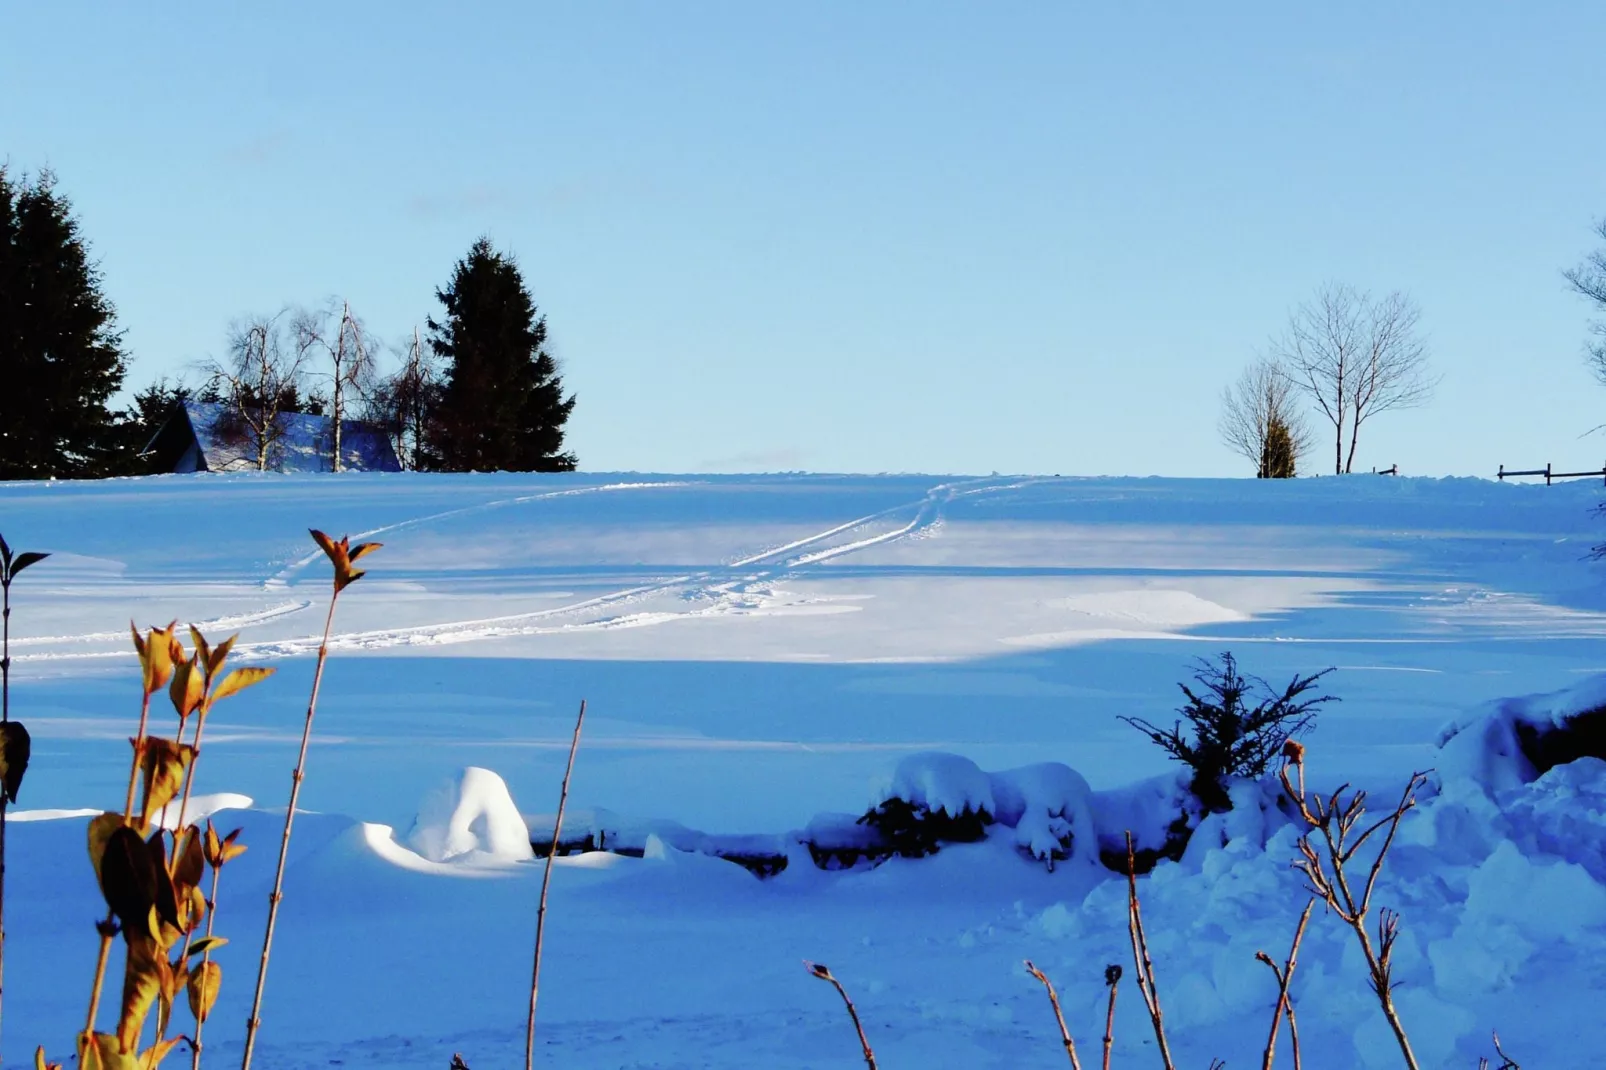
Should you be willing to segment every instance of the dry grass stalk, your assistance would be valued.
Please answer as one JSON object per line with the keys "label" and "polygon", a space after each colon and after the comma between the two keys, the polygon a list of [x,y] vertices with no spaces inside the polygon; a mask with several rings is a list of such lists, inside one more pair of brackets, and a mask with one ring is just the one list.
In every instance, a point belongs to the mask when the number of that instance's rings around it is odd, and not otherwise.
{"label": "dry grass stalk", "polygon": [[1103,1049],[1102,1070],[1110,1070],[1113,1044],[1113,1033],[1117,988],[1122,975],[1122,969],[1117,963],[1106,966],[1105,982],[1109,990],[1105,1031],[1103,1039]]}
{"label": "dry grass stalk", "polygon": [[827,966],[811,962],[805,960],[804,965],[812,976],[830,983],[836,990],[843,1001],[857,1034],[868,1070],[877,1070],[877,1064],[874,1054],[854,1005],[843,986],[831,973]]}
{"label": "dry grass stalk", "polygon": [[1049,978],[1030,961],[1026,960],[1024,964],[1027,971],[1043,985],[1047,992],[1059,1030],[1073,1070],[1081,1070],[1080,1064],[1074,1043],[1065,1021],[1057,993]]}
{"label": "dry grass stalk", "polygon": [[[1370,984],[1410,1070],[1420,1070],[1392,997],[1392,953],[1398,934],[1399,914],[1386,908],[1380,910],[1375,943],[1367,925],[1372,898],[1401,820],[1415,805],[1417,793],[1428,777],[1425,772],[1413,772],[1396,806],[1385,816],[1362,828],[1367,793],[1355,790],[1345,801],[1346,783],[1324,800],[1320,793],[1306,794],[1303,786],[1304,747],[1291,741],[1285,748],[1280,778],[1284,790],[1309,828],[1298,844],[1300,856],[1293,865],[1304,875],[1312,892],[1354,932],[1368,966]],[[1358,891],[1348,870],[1358,851],[1378,832],[1383,832],[1383,839]],[[1298,768],[1298,788],[1290,778],[1290,765]],[[1319,836],[1319,846],[1312,843],[1313,835]]]}
{"label": "dry grass stalk", "polygon": [[1272,1070],[1280,1021],[1286,1016],[1288,1021],[1292,1047],[1292,1056],[1295,1070],[1301,1070],[1301,1056],[1293,1005],[1289,991],[1296,966],[1298,952],[1308,921],[1316,900],[1310,899],[1300,917],[1288,955],[1281,967],[1263,951],[1257,951],[1256,959],[1271,969],[1278,983],[1278,997],[1262,1062],[1262,1070]]}
{"label": "dry grass stalk", "polygon": [[544,927],[550,882],[554,860],[558,850],[569,787],[586,711],[586,702],[582,700],[576,722],[564,777],[562,783],[551,848],[547,855],[538,907],[527,1028],[525,1062],[526,1070],[532,1070],[540,968],[542,957]]}
{"label": "dry grass stalk", "polygon": [[[1502,1061],[1494,1070],[1521,1070],[1520,1065],[1511,1058],[1503,1049],[1497,1032],[1493,1032],[1492,1037],[1495,1050]],[[1487,1070],[1491,1065],[1489,1059],[1480,1056],[1479,1065],[1479,1070]]]}
{"label": "dry grass stalk", "polygon": [[350,548],[348,537],[336,542],[320,531],[312,530],[311,535],[330,560],[333,567],[333,590],[315,666],[315,671],[296,766],[292,774],[292,785],[275,873],[252,1007],[248,1022],[241,1070],[249,1070],[261,1021],[261,1006],[279,904],[282,899],[283,878],[299,795],[304,778],[306,760],[322,677],[327,660],[329,639],[338,598],[344,589],[364,575],[364,571],[353,567],[356,561],[381,547],[380,543],[364,543]]}
{"label": "dry grass stalk", "polygon": [[1163,1026],[1163,1014],[1153,972],[1153,966],[1142,921],[1136,882],[1136,867],[1133,840],[1129,830],[1126,835],[1129,887],[1129,930],[1133,951],[1134,964],[1137,982],[1153,1025],[1159,1051],[1165,1070],[1175,1070]]}

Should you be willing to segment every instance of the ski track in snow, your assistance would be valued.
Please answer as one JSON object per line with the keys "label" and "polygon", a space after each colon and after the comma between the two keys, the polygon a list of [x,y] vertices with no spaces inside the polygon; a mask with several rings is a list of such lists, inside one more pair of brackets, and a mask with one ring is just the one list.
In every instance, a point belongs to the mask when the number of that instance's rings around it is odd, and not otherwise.
{"label": "ski track in snow", "polygon": [[[763,612],[775,582],[847,555],[928,533],[940,523],[944,506],[962,497],[1006,492],[1053,479],[1004,480],[989,477],[935,485],[921,498],[853,519],[800,539],[731,561],[721,567],[694,571],[557,606],[514,614],[336,634],[329,639],[331,649],[363,650],[440,645],[567,632],[651,626],[702,617]],[[691,480],[612,484],[518,496],[430,514],[372,528],[350,537],[365,540],[461,516],[545,500],[612,491],[672,488],[696,485]],[[709,604],[684,612],[622,613],[584,621],[553,624],[544,622],[629,605],[651,597],[677,593],[687,602],[705,601]],[[289,639],[237,644],[236,653],[267,659],[315,654],[321,637],[311,634]],[[312,602],[300,601],[194,623],[197,628],[245,628],[306,610]],[[122,640],[122,631],[12,640],[18,646],[81,645]],[[284,590],[294,575],[323,558],[316,550],[288,564],[262,583],[263,590]],[[14,660],[39,661],[125,657],[126,650],[53,652],[20,655]],[[838,545],[820,545],[912,512],[912,518],[893,530],[871,533]],[[822,601],[792,603],[793,612],[832,611]]]}
{"label": "ski track in snow", "polygon": [[[731,562],[720,568],[687,573],[655,583],[631,587],[560,606],[511,615],[334,635],[330,641],[330,648],[368,650],[402,646],[438,645],[565,632],[650,626],[696,618],[761,610],[763,600],[749,598],[749,592],[806,568],[876,546],[886,545],[930,529],[940,518],[943,506],[960,497],[1011,490],[1044,480],[1002,482],[991,478],[935,485],[920,499],[841,523],[826,530]],[[683,613],[653,612],[626,614],[557,625],[534,623],[621,605],[679,591],[685,600],[708,599],[710,605]],[[241,651],[262,659],[315,653],[320,638],[309,636],[291,640],[241,646]],[[916,515],[897,529],[814,550],[822,543],[911,511]],[[731,573],[754,566],[772,566],[741,575]],[[667,486],[676,484],[632,484],[612,486]],[[421,523],[439,516],[404,523]]]}

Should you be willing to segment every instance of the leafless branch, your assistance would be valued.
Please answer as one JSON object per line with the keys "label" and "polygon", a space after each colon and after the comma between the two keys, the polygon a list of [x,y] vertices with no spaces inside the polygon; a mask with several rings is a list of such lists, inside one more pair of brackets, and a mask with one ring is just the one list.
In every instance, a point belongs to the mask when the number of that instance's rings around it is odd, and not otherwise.
{"label": "leafless branch", "polygon": [[1103,1039],[1103,1049],[1102,1070],[1110,1070],[1113,1039],[1114,1018],[1118,985],[1122,975],[1122,969],[1117,963],[1106,966],[1105,981],[1109,990],[1105,1031]]}
{"label": "leafless branch", "polygon": [[1256,466],[1257,475],[1263,478],[1275,475],[1271,456],[1276,430],[1279,426],[1288,434],[1289,470],[1294,470],[1312,445],[1312,436],[1302,414],[1295,408],[1294,399],[1298,388],[1285,367],[1273,358],[1261,357],[1249,365],[1231,387],[1224,390],[1218,430],[1222,440],[1230,449]]}
{"label": "leafless branch", "polygon": [[360,403],[372,387],[376,364],[359,319],[352,314],[349,302],[343,301],[337,306],[332,300],[320,310],[301,309],[293,316],[292,329],[297,353],[304,362],[316,353],[328,364],[331,383],[330,412],[332,433],[331,450],[331,470],[337,472],[342,471],[343,461],[342,423],[347,417],[352,393]]}
{"label": "leafless branch", "polygon": [[1438,382],[1430,370],[1426,343],[1418,333],[1420,310],[1412,299],[1398,291],[1378,300],[1345,284],[1329,283],[1320,288],[1313,299],[1292,311],[1286,332],[1273,343],[1272,353],[1334,429],[1335,473],[1352,472],[1360,426],[1377,413],[1426,404]]}
{"label": "leafless branch", "polygon": [[[1356,831],[1365,812],[1365,793],[1358,791],[1345,800],[1346,783],[1324,800],[1320,793],[1305,794],[1303,773],[1304,749],[1295,743],[1285,749],[1284,762],[1279,774],[1282,787],[1308,829],[1297,845],[1299,856],[1292,865],[1305,877],[1310,891],[1354,932],[1368,967],[1369,981],[1410,1070],[1419,1068],[1392,997],[1392,954],[1398,934],[1399,914],[1387,908],[1380,910],[1375,943],[1367,924],[1372,897],[1401,820],[1415,805],[1416,795],[1427,779],[1425,771],[1412,774],[1397,806],[1384,818]],[[1357,895],[1347,868],[1361,847],[1380,831],[1385,833]],[[1290,775],[1290,765],[1300,769],[1297,789]]]}
{"label": "leafless branch", "polygon": [[1292,1002],[1289,992],[1297,962],[1298,951],[1312,910],[1316,901],[1313,897],[1307,904],[1300,917],[1287,958],[1281,968],[1263,951],[1257,951],[1256,959],[1271,969],[1278,983],[1278,1001],[1274,1011],[1268,1039],[1263,1053],[1262,1070],[1272,1070],[1280,1022],[1284,1016],[1288,1017],[1295,1070],[1300,1070],[1301,1058]]}
{"label": "leafless branch", "polygon": [[273,466],[278,444],[284,433],[281,415],[297,404],[303,370],[304,355],[298,348],[285,346],[282,327],[284,311],[270,317],[253,317],[236,323],[231,330],[228,356],[223,360],[211,359],[202,366],[212,389],[225,404],[224,425],[216,430],[243,434],[252,449],[257,470],[266,470]]}
{"label": "leafless branch", "polygon": [[830,983],[836,990],[843,1001],[857,1033],[868,1070],[878,1070],[874,1054],[854,1005],[842,985],[831,973],[826,965],[809,962],[805,960],[804,965],[812,976]]}
{"label": "leafless branch", "polygon": [[1045,987],[1061,1034],[1063,1044],[1066,1050],[1073,1070],[1081,1070],[1080,1064],[1074,1043],[1065,1021],[1058,997],[1053,985],[1049,978],[1028,959],[1024,964],[1027,971]]}
{"label": "leafless branch", "polygon": [[1132,836],[1129,829],[1126,834],[1129,887],[1129,933],[1132,945],[1134,965],[1138,986],[1152,1022],[1158,1047],[1165,1070],[1175,1070],[1163,1026],[1163,1015],[1142,920],[1136,882],[1135,854]]}

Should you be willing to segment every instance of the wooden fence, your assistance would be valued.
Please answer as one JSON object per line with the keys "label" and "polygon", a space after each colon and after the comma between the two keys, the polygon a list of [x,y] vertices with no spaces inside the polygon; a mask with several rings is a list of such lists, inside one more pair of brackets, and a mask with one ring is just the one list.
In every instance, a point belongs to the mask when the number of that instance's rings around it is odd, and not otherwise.
{"label": "wooden fence", "polygon": [[1606,483],[1606,466],[1599,470],[1576,472],[1554,472],[1550,463],[1543,469],[1527,470],[1506,470],[1502,464],[1496,477],[1500,482],[1509,477],[1543,476],[1547,487],[1555,480],[1581,478],[1600,478]]}

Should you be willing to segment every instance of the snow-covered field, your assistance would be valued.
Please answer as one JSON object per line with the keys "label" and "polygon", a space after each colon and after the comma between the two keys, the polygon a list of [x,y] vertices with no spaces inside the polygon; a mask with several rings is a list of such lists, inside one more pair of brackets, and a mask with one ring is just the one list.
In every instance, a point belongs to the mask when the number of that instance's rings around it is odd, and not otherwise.
{"label": "snow-covered field", "polygon": [[[0,529],[15,547],[53,552],[13,588],[13,713],[34,732],[34,759],[7,837],[4,1065],[25,1065],[37,1043],[67,1055],[87,1001],[100,899],[83,852],[84,812],[119,807],[139,688],[125,624],[192,620],[215,638],[239,631],[238,662],[276,664],[277,676],[219,709],[196,790],[247,797],[216,799],[253,849],[225,872],[219,923],[225,992],[207,1032],[209,1066],[238,1053],[277,836],[327,594],[327,566],[305,528],[383,540],[365,579],[342,598],[274,953],[258,1066],[446,1067],[454,1050],[480,1070],[519,1062],[540,863],[488,849],[452,857],[443,829],[465,766],[498,773],[533,829],[549,825],[576,705],[590,701],[570,812],[645,849],[645,858],[593,853],[559,860],[541,1002],[540,1064],[553,1067],[852,1067],[858,1047],[831,990],[804,974],[802,958],[827,962],[855,996],[885,1068],[1064,1066],[1047,1000],[1020,964],[1029,956],[1056,978],[1086,1060],[1102,1029],[1104,964],[1127,961],[1124,883],[1092,862],[1048,868],[1021,855],[1013,828],[927,858],[826,873],[790,835],[825,813],[861,814],[911,753],[949,751],[991,771],[1059,761],[1092,787],[1091,822],[1110,822],[1122,787],[1173,771],[1120,714],[1168,722],[1191,659],[1231,649],[1245,670],[1274,680],[1335,665],[1326,683],[1340,698],[1309,738],[1312,787],[1352,780],[1390,796],[1414,768],[1444,769],[1404,829],[1378,902],[1403,910],[1398,1000],[1425,1066],[1475,1066],[1493,1028],[1526,1066],[1606,1066],[1597,1003],[1606,981],[1606,765],[1585,759],[1529,783],[1491,775],[1480,726],[1438,750],[1440,729],[1507,697],[1579,687],[1574,707],[1604,690],[1606,594],[1587,550],[1606,530],[1592,513],[1600,488],[1359,477],[1287,481],[1015,478],[347,475],[308,477],[172,477],[91,484],[0,484]],[[1289,829],[1274,816],[1235,820],[1141,882],[1173,1048],[1185,1065],[1256,1062],[1276,988],[1254,951],[1284,952],[1303,902]],[[1295,984],[1308,1067],[1397,1065],[1358,956],[1335,920],[1316,914]],[[768,881],[694,850],[706,834],[782,846],[792,864]],[[1128,984],[1118,1009],[1117,1063],[1156,1064],[1142,1003]],[[471,773],[469,796],[495,801],[496,780]]]}

